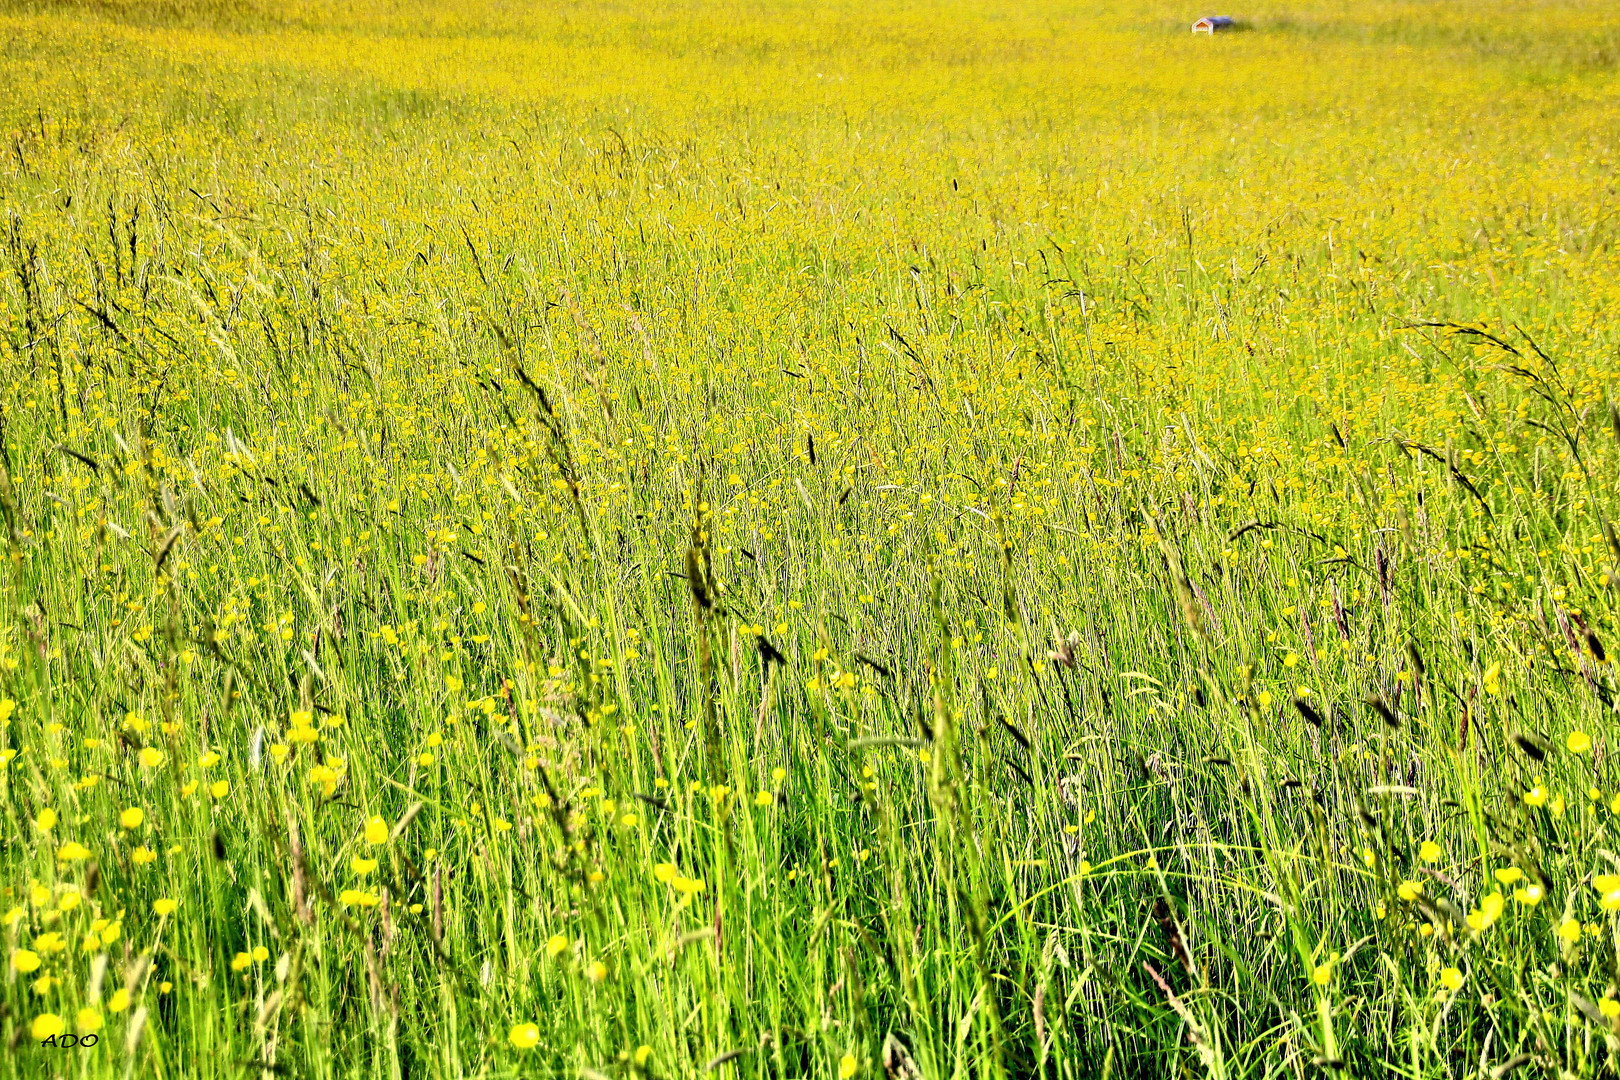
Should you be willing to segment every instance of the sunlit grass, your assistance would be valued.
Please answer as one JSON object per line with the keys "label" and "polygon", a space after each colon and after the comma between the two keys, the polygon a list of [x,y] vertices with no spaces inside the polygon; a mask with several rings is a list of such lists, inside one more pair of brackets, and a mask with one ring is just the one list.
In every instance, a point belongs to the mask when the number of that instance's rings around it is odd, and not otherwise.
{"label": "sunlit grass", "polygon": [[1249,31],[1196,41],[1169,5],[514,6],[136,3],[3,5],[0,511],[9,555],[0,604],[0,1075],[819,1076],[1449,1075],[1612,1072],[1619,1018],[1620,786],[1612,761],[1620,414],[1615,411],[1617,20],[1602,4],[1305,4],[1244,12]]}

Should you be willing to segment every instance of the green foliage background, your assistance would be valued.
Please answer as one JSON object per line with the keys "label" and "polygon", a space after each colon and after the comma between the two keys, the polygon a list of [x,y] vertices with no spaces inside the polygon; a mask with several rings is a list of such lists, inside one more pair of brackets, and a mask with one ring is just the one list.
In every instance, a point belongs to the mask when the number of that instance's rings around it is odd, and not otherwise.
{"label": "green foliage background", "polygon": [[[0,432],[8,568],[0,578],[0,927],[3,1076],[737,1076],[1590,1075],[1613,1071],[1617,982],[1613,645],[1620,420],[1615,411],[1617,18],[1601,3],[1267,4],[1237,33],[1196,40],[1167,4],[549,5],[144,3],[4,4]],[[101,1033],[92,1051],[38,1047],[55,1030]]]}

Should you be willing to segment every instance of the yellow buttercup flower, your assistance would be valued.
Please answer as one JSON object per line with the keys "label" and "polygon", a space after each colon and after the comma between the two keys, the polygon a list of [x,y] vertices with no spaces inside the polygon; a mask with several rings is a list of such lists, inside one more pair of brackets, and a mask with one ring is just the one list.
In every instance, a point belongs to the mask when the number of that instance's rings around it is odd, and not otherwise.
{"label": "yellow buttercup flower", "polygon": [[382,845],[389,840],[389,828],[387,822],[380,816],[373,815],[366,823],[364,832],[366,842],[374,846]]}
{"label": "yellow buttercup flower", "polygon": [[67,1025],[63,1018],[56,1014],[47,1012],[36,1016],[30,1027],[30,1034],[35,1042],[42,1042],[47,1039],[60,1036],[66,1031]]}
{"label": "yellow buttercup flower", "polygon": [[1483,932],[1492,926],[1500,917],[1504,908],[1504,897],[1498,892],[1487,895],[1482,901],[1479,908],[1465,917],[1468,927],[1477,932]]}
{"label": "yellow buttercup flower", "polygon": [[508,1034],[508,1043],[519,1050],[529,1050],[537,1046],[541,1035],[537,1024],[530,1022],[526,1022],[513,1025]]}
{"label": "yellow buttercup flower", "polygon": [[1545,890],[1541,884],[1532,882],[1514,892],[1514,899],[1519,904],[1532,907],[1538,904],[1545,897]]}

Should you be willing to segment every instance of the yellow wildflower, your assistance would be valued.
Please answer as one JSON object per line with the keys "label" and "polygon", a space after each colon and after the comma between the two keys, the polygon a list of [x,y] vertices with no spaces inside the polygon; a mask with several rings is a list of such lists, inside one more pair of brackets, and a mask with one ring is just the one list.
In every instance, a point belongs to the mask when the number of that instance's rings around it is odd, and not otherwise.
{"label": "yellow wildflower", "polygon": [[1544,898],[1545,890],[1541,884],[1532,882],[1514,892],[1514,898],[1517,903],[1526,906],[1535,906]]}
{"label": "yellow wildflower", "polygon": [[1504,900],[1500,891],[1488,895],[1484,898],[1478,910],[1466,916],[1467,926],[1476,932],[1484,932],[1500,918],[1504,907]]}
{"label": "yellow wildflower", "polygon": [[66,1024],[63,1018],[53,1013],[43,1013],[35,1017],[30,1028],[30,1033],[34,1041],[39,1042],[62,1035],[66,1030]]}

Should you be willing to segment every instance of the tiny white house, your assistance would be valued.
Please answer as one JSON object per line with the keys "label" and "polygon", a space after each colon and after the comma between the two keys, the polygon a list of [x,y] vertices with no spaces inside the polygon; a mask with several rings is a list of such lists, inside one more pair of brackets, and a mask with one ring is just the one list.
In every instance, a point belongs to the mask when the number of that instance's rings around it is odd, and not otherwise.
{"label": "tiny white house", "polygon": [[1192,33],[1197,34],[1201,33],[1212,34],[1224,30],[1229,30],[1235,26],[1233,18],[1226,16],[1206,16],[1196,21],[1192,26]]}

